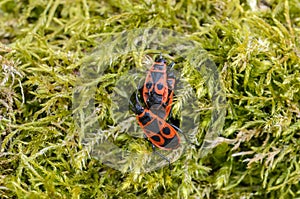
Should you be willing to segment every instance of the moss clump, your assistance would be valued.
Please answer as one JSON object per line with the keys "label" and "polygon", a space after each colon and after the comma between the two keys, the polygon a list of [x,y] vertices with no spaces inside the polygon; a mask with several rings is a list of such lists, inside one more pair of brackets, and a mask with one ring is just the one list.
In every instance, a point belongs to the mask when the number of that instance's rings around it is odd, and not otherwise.
{"label": "moss clump", "polygon": [[[0,121],[1,143],[0,166],[0,198],[190,198],[295,198],[300,196],[299,174],[300,144],[299,138],[300,98],[299,88],[300,80],[300,51],[299,47],[300,29],[300,5],[297,0],[273,1],[185,1],[65,1],[61,0],[39,1],[24,1],[2,0],[0,4],[0,61],[1,65],[0,82]],[[195,42],[208,52],[212,59],[217,65],[226,95],[227,109],[222,135],[227,141],[218,145],[206,156],[200,159],[201,136],[182,158],[173,163],[172,171],[167,167],[148,173],[122,173],[107,166],[100,161],[89,157],[82,147],[79,134],[72,113],[73,88],[75,87],[81,64],[87,52],[91,52],[107,36],[127,30],[148,27],[165,28],[179,32]],[[106,70],[102,82],[98,85],[96,99],[99,120],[105,129],[115,125],[110,117],[111,109],[111,89],[119,77],[135,65],[130,57],[118,59],[113,67]],[[147,149],[147,143],[124,135],[116,136],[111,135],[111,139],[133,150],[140,151]],[[211,105],[200,85],[191,77],[191,81],[201,101],[197,111],[201,112],[205,122],[210,118],[210,111],[205,112]],[[204,134],[206,124],[201,123],[197,134]]]}

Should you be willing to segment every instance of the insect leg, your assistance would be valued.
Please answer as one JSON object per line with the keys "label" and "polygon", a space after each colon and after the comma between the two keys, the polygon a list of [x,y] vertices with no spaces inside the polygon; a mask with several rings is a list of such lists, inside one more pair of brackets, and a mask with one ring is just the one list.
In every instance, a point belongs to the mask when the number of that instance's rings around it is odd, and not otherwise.
{"label": "insect leg", "polygon": [[169,159],[157,151],[156,152],[156,148],[155,145],[152,144],[145,134],[144,133],[144,138],[148,140],[146,141],[149,141],[150,142],[152,147],[153,153],[159,155],[162,159],[166,160],[169,164],[170,171],[171,169],[171,163]]}
{"label": "insect leg", "polygon": [[171,170],[172,169],[170,160],[166,157],[157,151],[156,152],[156,148],[152,143],[152,147],[153,153],[159,155],[162,159],[166,160],[169,164],[169,169]]}

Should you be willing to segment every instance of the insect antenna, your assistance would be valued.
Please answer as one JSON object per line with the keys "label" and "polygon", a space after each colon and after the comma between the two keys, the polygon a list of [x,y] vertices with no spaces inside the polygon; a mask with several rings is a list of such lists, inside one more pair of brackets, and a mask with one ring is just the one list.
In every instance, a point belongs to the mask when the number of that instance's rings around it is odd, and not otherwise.
{"label": "insect antenna", "polygon": [[138,84],[137,90],[136,93],[136,102],[139,103],[137,104],[141,106],[140,102],[138,98],[138,94],[140,86],[141,80],[143,79],[141,79]]}
{"label": "insect antenna", "polygon": [[[143,108],[138,98],[138,95],[139,89],[138,89],[140,85],[141,80],[140,80],[136,91],[134,92],[136,93],[133,93],[128,101],[130,105],[129,107],[133,112],[137,114],[139,112],[140,112]],[[132,102],[134,99],[133,95],[134,96],[135,94],[135,106]]]}
{"label": "insect antenna", "polygon": [[186,141],[190,144],[191,144],[191,142],[187,137],[185,134],[186,133],[183,133],[181,129],[174,125],[170,123],[169,123],[174,129],[183,135]]}

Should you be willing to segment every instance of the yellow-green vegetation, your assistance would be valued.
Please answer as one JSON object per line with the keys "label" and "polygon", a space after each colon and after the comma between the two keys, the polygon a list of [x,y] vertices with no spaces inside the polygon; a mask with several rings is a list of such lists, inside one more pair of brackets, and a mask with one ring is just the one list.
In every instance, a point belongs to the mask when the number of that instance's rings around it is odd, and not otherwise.
{"label": "yellow-green vegetation", "polygon": [[[0,120],[1,140],[0,167],[0,198],[253,198],[300,198],[300,90],[300,50],[299,46],[300,30],[300,2],[296,0],[257,0],[238,1],[206,0],[202,1],[190,0],[146,0],[142,1],[110,0],[99,1],[85,0],[38,0],[32,1],[0,0]],[[221,135],[226,142],[221,142],[209,153],[204,157],[200,157],[201,135],[206,129],[202,126],[198,129],[199,139],[174,163],[171,172],[167,166],[148,173],[140,173],[120,172],[91,157],[83,150],[78,129],[72,113],[73,90],[76,85],[82,62],[88,52],[92,52],[106,36],[128,30],[148,27],[165,28],[179,32],[197,43],[206,50],[217,66],[227,102],[225,123]],[[97,118],[103,130],[115,125],[110,117],[111,99],[111,88],[122,74],[134,66],[130,59],[123,60],[119,58],[112,69],[105,70],[105,76],[96,90]],[[119,137],[111,136],[112,141],[122,140],[121,145],[136,151],[151,148],[148,143],[118,132]],[[196,111],[201,112],[203,118],[210,118],[210,112],[206,111],[211,105],[208,98]],[[197,94],[201,93],[202,86],[197,86],[197,78],[190,77]]]}

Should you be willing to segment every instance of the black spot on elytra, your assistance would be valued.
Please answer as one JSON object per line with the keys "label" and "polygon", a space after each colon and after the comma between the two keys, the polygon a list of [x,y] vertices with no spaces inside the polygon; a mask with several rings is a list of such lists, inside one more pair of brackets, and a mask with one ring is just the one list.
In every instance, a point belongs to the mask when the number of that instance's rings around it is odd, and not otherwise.
{"label": "black spot on elytra", "polygon": [[163,84],[159,84],[161,83],[157,84],[157,86],[158,90],[162,90],[163,86]]}
{"label": "black spot on elytra", "polygon": [[159,142],[160,142],[160,137],[155,135],[151,137],[154,141]]}
{"label": "black spot on elytra", "polygon": [[146,88],[149,89],[152,87],[152,82],[147,82],[146,84]]}
{"label": "black spot on elytra", "polygon": [[170,133],[170,128],[168,127],[164,127],[163,130],[162,130],[165,135],[169,135]]}

